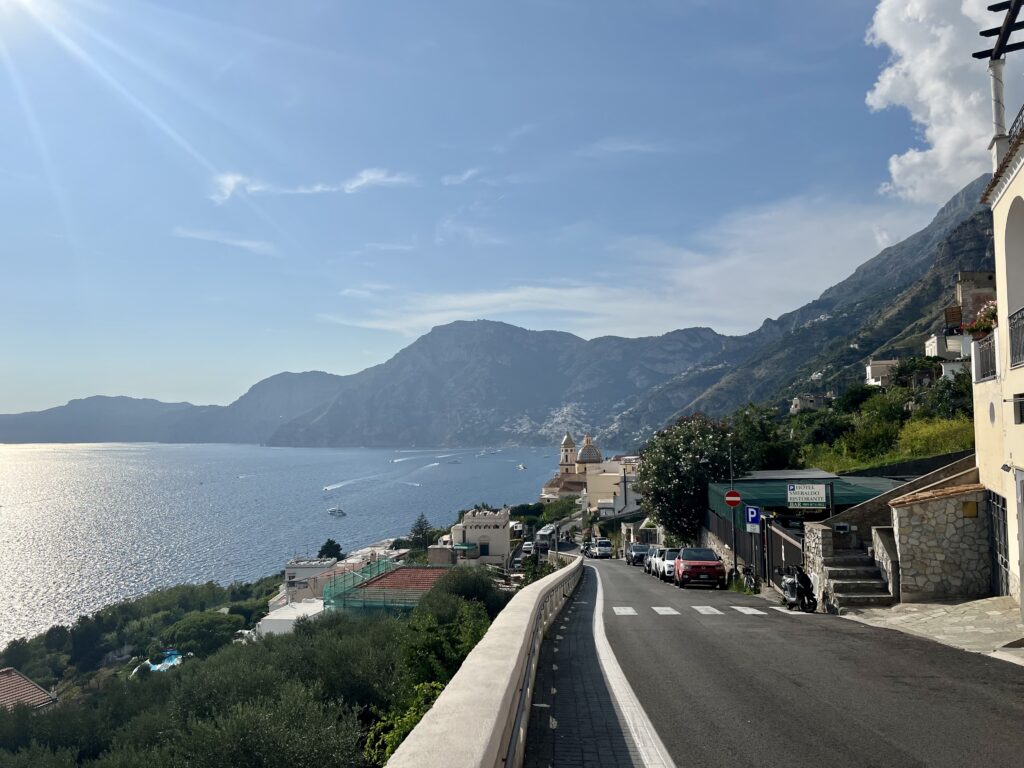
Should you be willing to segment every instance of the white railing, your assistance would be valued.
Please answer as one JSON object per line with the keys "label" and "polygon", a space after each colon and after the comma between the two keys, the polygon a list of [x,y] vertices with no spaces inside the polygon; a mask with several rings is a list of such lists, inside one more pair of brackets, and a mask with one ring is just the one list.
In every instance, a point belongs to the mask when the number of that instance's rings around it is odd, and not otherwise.
{"label": "white railing", "polygon": [[539,654],[545,632],[575,589],[582,574],[582,558],[576,554],[565,567],[519,591],[500,613],[430,709],[388,762],[389,768],[517,768],[522,765],[526,732]]}

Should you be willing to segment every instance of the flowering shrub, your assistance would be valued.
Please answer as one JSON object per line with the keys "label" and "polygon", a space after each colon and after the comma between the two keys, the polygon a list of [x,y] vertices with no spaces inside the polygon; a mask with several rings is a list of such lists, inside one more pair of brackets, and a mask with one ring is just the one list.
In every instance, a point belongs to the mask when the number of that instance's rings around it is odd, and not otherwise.
{"label": "flowering shrub", "polygon": [[995,300],[990,300],[984,304],[973,321],[963,326],[963,330],[969,333],[985,333],[990,332],[997,326],[997,304]]}

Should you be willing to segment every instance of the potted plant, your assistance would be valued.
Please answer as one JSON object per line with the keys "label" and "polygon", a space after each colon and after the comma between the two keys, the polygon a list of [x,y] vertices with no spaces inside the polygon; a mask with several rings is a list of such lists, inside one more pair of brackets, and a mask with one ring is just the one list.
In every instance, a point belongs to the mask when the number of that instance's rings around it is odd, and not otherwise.
{"label": "potted plant", "polygon": [[982,339],[994,330],[997,324],[998,314],[996,300],[990,300],[983,305],[972,322],[962,326],[963,330],[968,333],[976,340]]}

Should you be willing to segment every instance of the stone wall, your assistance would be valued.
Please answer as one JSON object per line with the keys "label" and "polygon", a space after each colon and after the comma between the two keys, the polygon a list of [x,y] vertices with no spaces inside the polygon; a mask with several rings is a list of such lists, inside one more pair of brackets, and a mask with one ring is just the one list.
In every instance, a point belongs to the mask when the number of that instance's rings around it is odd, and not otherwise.
{"label": "stone wall", "polygon": [[804,529],[804,567],[813,584],[815,595],[819,602],[823,604],[823,593],[826,581],[824,566],[825,559],[833,556],[833,531],[829,526],[823,523],[806,523]]}
{"label": "stone wall", "polygon": [[991,595],[991,564],[989,550],[989,520],[984,508],[985,493],[982,485],[971,485],[909,495],[895,500],[892,506],[892,516],[900,569],[900,600],[906,602],[955,597],[980,597]]}
{"label": "stone wall", "polygon": [[898,601],[900,597],[900,564],[894,531],[892,527],[872,527],[872,544],[874,560],[887,584],[891,595]]}
{"label": "stone wall", "polygon": [[[950,464],[855,506],[826,520],[826,524],[843,523],[851,524],[851,531],[846,534],[837,534],[835,549],[858,549],[866,547],[871,540],[870,528],[877,525],[886,526],[891,525],[891,515],[889,505],[891,500],[925,488],[940,487],[968,482],[960,477],[966,472],[976,471],[974,455],[973,453]],[[977,482],[976,474],[972,481]]]}

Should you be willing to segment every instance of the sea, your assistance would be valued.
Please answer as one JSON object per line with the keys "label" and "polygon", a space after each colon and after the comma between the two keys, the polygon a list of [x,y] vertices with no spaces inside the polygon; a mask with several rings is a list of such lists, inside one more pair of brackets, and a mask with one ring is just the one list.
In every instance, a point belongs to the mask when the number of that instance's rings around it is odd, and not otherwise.
{"label": "sea", "polygon": [[[279,571],[293,555],[314,555],[327,538],[336,539],[346,551],[406,533],[421,511],[436,528],[453,524],[459,511],[481,502],[497,505],[536,501],[542,483],[557,471],[558,448],[477,448],[424,450],[276,448],[236,445],[92,444],[0,445],[0,649],[12,638],[33,635],[104,606],[160,587],[184,583],[248,581]],[[344,518],[329,516],[328,510],[339,505],[347,512]]]}

